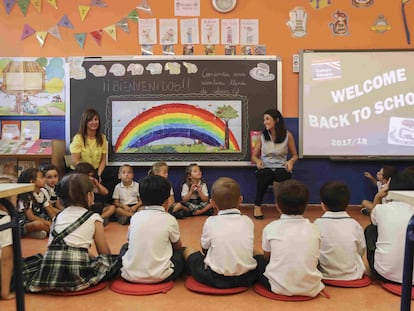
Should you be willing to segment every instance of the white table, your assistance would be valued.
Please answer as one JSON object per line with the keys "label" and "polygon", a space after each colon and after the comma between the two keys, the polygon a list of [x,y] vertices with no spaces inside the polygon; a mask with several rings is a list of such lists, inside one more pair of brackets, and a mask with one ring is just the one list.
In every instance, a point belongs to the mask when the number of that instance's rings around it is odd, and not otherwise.
{"label": "white table", "polygon": [[400,201],[414,205],[414,191],[398,191],[394,190],[392,191],[388,191],[388,196],[386,197],[394,200],[399,201]]}

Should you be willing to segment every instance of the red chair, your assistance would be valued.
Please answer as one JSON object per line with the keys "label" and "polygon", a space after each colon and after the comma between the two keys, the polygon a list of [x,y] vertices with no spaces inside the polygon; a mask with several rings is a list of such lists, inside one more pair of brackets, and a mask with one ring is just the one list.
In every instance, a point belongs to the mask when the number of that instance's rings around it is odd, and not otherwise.
{"label": "red chair", "polygon": [[371,284],[372,280],[366,275],[364,275],[361,279],[355,280],[331,280],[323,279],[322,281],[325,285],[338,287],[351,288],[358,288],[367,286]]}
{"label": "red chair", "polygon": [[227,295],[240,293],[248,290],[248,287],[240,287],[226,288],[224,289],[212,287],[199,282],[191,276],[189,276],[186,280],[185,284],[186,288],[192,291],[205,294],[216,295]]}
{"label": "red chair", "polygon": [[43,292],[41,293],[48,294],[58,296],[75,296],[84,295],[92,293],[105,289],[109,284],[109,282],[101,282],[94,286],[89,287],[83,290],[77,291],[64,292],[54,291]]}
{"label": "red chair", "polygon": [[[291,296],[283,295],[274,293],[270,291],[266,288],[261,283],[257,283],[253,286],[253,290],[260,295],[270,299],[284,301],[306,301],[311,300],[317,297],[318,295],[314,297],[297,295]],[[324,290],[320,292],[323,293],[326,298],[330,298],[329,294],[325,291]]]}
{"label": "red chair", "polygon": [[138,296],[143,295],[148,295],[162,293],[166,293],[174,287],[174,282],[170,281],[161,283],[152,284],[136,283],[132,283],[122,279],[118,279],[113,281],[110,287],[111,290],[117,293],[125,295],[134,295]]}

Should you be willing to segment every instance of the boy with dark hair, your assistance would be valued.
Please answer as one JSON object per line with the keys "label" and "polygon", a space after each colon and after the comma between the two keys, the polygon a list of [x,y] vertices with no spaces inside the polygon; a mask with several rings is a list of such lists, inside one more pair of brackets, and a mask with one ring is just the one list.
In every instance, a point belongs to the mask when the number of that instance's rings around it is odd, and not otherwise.
{"label": "boy with dark hair", "polygon": [[[121,249],[122,261],[121,275],[125,280],[135,283],[158,283],[176,279],[184,272],[185,262],[183,255],[184,248],[182,247],[179,228],[177,220],[167,212],[171,186],[169,182],[163,177],[156,175],[151,175],[144,178],[140,183],[140,196],[144,207],[140,212],[136,213],[132,216],[128,232],[128,244]],[[128,248],[125,253],[126,246]]]}
{"label": "boy with dark hair", "polygon": [[322,209],[325,213],[313,223],[319,227],[321,234],[321,246],[319,260],[319,269],[322,273],[324,279],[337,280],[356,280],[363,277],[365,270],[365,266],[363,261],[366,245],[363,230],[361,226],[356,220],[352,219],[346,211],[350,198],[350,191],[348,187],[344,182],[338,181],[329,181],[322,185],[320,191],[321,205]]}
{"label": "boy with dark hair", "polygon": [[240,194],[240,186],[234,179],[223,177],[215,181],[212,187],[211,202],[214,208],[219,210],[218,215],[208,217],[204,225],[201,240],[202,253],[187,249],[184,256],[187,260],[187,270],[196,280],[204,284],[217,288],[248,287],[256,280],[256,262],[253,256],[254,232],[254,226],[252,221],[247,215],[241,215],[239,208],[242,198]]}
{"label": "boy with dark hair", "polygon": [[307,219],[302,216],[309,201],[309,192],[307,187],[302,183],[296,180],[291,179],[280,183],[277,190],[276,207],[281,214],[280,219],[274,221],[270,223],[264,228],[262,236],[262,247],[264,251],[264,255],[256,255],[258,279],[268,290],[278,294],[289,296],[297,295],[314,297],[318,295],[324,287],[321,281],[322,275],[317,268],[319,255],[320,235],[318,228]]}
{"label": "boy with dark hair", "polygon": [[387,183],[374,197],[374,207],[371,214],[371,220],[372,224],[368,225],[365,230],[365,235],[367,247],[367,257],[370,268],[374,276],[380,280],[387,282],[402,283],[405,243],[407,226],[410,219],[414,213],[414,205],[400,201],[395,200],[385,203],[381,203],[383,198],[387,196],[388,190],[414,190],[414,166],[406,168],[403,172],[392,178]]}

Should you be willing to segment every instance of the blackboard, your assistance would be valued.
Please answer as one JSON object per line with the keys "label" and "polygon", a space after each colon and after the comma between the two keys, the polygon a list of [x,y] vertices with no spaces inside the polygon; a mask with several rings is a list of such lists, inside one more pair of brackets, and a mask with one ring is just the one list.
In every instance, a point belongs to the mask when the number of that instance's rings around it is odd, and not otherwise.
{"label": "blackboard", "polygon": [[[75,58],[71,60],[69,131],[71,139],[77,131],[81,114],[87,108],[94,108],[100,113],[103,130],[108,139],[109,145],[108,159],[110,163],[127,162],[134,163],[151,162],[159,160],[180,162],[222,162],[235,161],[239,163],[250,163],[250,132],[260,130],[262,126],[263,111],[270,108],[281,107],[281,62],[278,56],[167,56],[163,57],[149,56],[129,57]],[[217,114],[224,107],[229,108],[234,114],[229,117]],[[167,140],[169,146],[162,145]],[[230,130],[226,133],[223,126]]]}

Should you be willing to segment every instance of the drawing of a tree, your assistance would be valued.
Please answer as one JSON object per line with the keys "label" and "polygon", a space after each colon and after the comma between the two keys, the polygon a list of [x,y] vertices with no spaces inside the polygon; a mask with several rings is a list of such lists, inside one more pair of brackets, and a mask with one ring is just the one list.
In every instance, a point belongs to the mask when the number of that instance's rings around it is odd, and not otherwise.
{"label": "drawing of a tree", "polygon": [[224,120],[225,124],[225,133],[224,150],[228,150],[229,148],[229,120],[234,119],[238,117],[238,112],[234,108],[229,105],[225,105],[217,108],[215,112],[215,115],[221,119]]}

